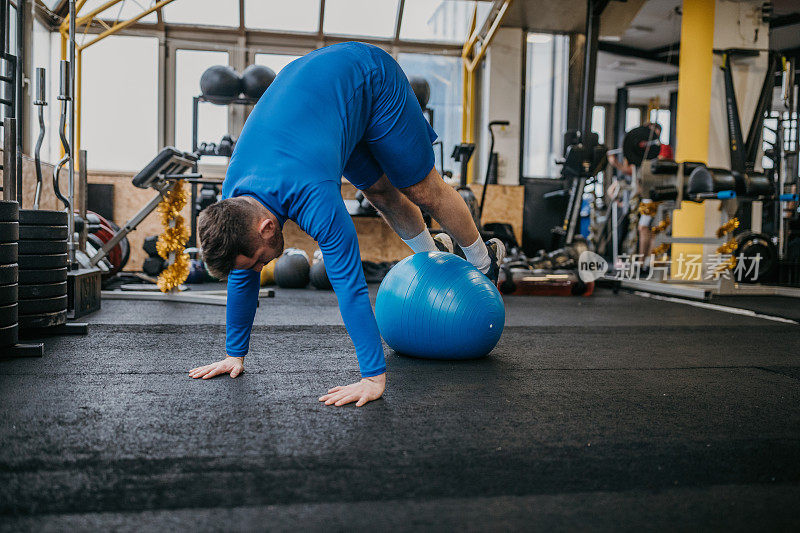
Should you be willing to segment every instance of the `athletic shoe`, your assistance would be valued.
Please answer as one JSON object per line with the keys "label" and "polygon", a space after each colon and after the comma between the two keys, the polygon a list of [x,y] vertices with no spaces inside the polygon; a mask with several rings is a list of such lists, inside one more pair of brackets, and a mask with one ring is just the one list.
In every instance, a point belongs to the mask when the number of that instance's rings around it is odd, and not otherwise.
{"label": "athletic shoe", "polygon": [[437,247],[439,251],[450,253],[454,253],[454,245],[452,239],[448,234],[444,232],[440,232],[433,237],[434,242]]}
{"label": "athletic shoe", "polygon": [[497,284],[500,270],[506,253],[505,246],[498,238],[493,238],[485,242],[491,262],[489,269],[485,274],[495,285]]}

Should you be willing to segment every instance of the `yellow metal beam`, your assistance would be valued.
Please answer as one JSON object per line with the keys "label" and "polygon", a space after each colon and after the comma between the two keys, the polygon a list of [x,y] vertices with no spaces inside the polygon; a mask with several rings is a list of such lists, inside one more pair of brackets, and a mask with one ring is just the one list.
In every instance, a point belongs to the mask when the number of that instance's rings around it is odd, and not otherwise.
{"label": "yellow metal beam", "polygon": [[125,21],[119,22],[107,30],[101,33],[95,38],[87,43],[79,46],[80,50],[87,48],[105,38],[116,33],[125,28],[133,24],[142,18],[156,11],[166,5],[174,1],[175,0],[161,0],[155,4],[155,5],[132,18]]}
{"label": "yellow metal beam", "polygon": [[[474,138],[476,97],[475,90],[475,71],[483,59],[507,11],[513,0],[504,0],[485,36],[480,36],[481,27],[477,27],[477,7],[474,7],[469,27],[468,36],[462,49],[462,75],[463,79],[462,92],[462,143],[472,143]],[[468,173],[472,175],[472,166],[471,161],[468,167]],[[480,49],[476,51],[476,47],[480,42]]]}
{"label": "yellow metal beam", "polygon": [[[75,125],[76,129],[75,144],[73,148],[73,153],[78,154],[81,146],[82,98],[82,54],[85,49],[133,24],[144,17],[156,11],[175,0],[160,0],[159,2],[130,19],[118,22],[104,31],[88,42],[80,45],[76,44],[75,87],[74,101],[75,105]],[[83,25],[86,29],[91,24],[96,16],[124,0],[110,0],[81,17],[76,17],[76,32],[78,25]],[[65,19],[60,28],[61,38],[61,47],[62,59],[66,59],[68,35],[68,19]],[[87,0],[80,0],[76,6],[76,13],[84,5]]]}

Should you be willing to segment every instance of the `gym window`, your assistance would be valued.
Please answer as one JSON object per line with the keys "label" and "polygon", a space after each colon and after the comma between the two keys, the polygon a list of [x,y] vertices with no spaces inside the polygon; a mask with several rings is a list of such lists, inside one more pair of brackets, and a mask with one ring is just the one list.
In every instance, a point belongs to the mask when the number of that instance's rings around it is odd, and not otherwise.
{"label": "gym window", "polygon": [[661,127],[660,143],[669,145],[670,140],[670,111],[667,109],[651,109],[649,119],[651,123],[658,123]]}
{"label": "gym window", "polygon": [[[404,4],[403,15],[400,34],[401,39],[425,41],[435,41],[457,43],[463,43],[468,27],[473,8],[473,3],[460,0],[445,0],[438,2],[427,0],[406,0]],[[477,20],[482,22],[492,5],[488,3],[479,3]]]}
{"label": "gym window", "polygon": [[[175,54],[175,144],[179,150],[192,151],[192,111],[193,97],[200,94],[199,80],[203,72],[209,67],[215,65],[228,65],[228,52],[214,51],[178,49]],[[218,142],[228,131],[228,107],[201,101],[198,111],[198,142]],[[202,163],[227,165],[227,158],[216,156],[205,156]]]}
{"label": "gym window", "polygon": [[317,31],[319,24],[320,0],[293,0],[289,2],[282,0],[245,0],[244,5],[246,27],[250,28],[280,31],[305,32],[312,33]]}
{"label": "gym window", "polygon": [[165,22],[192,25],[230,26],[238,27],[240,22],[239,7],[239,0],[192,0],[191,2],[183,1],[173,2],[164,6],[162,10]]}
{"label": "gym window", "polygon": [[[101,45],[89,47],[83,53],[81,147],[88,151],[88,164],[92,169],[115,170],[127,170],[144,167],[158,150],[158,86],[156,68],[158,61],[158,39],[153,37],[112,36],[105,39]],[[60,109],[59,101],[50,101],[51,106]],[[55,131],[57,122],[50,122],[50,129]],[[109,90],[109,80],[114,80],[113,90]]]}
{"label": "gym window", "polygon": [[402,53],[397,56],[398,63],[409,78],[422,77],[428,81],[431,91],[428,106],[433,112],[432,126],[439,136],[438,141],[443,141],[443,146],[435,145],[436,168],[441,171],[442,167],[441,155],[444,155],[444,170],[451,170],[455,178],[460,176],[459,165],[450,158],[454,145],[461,142],[461,117],[462,65],[460,57]]}
{"label": "gym window", "polygon": [[276,74],[280,72],[280,70],[288,64],[302,56],[296,55],[273,54],[261,53],[256,53],[254,60],[255,64],[266,66],[273,70]]}
{"label": "gym window", "polygon": [[[398,4],[398,0],[326,0],[323,27],[325,33],[330,34],[388,38],[394,36]],[[354,12],[360,14],[361,16],[353,16]],[[363,15],[369,13],[368,17]]]}
{"label": "gym window", "polygon": [[563,133],[566,128],[566,108],[568,68],[569,41],[567,36],[536,33],[529,33],[527,37],[526,61],[524,145],[523,154],[523,176],[528,177],[540,177],[555,178],[560,175],[560,169],[554,161],[563,154]]}

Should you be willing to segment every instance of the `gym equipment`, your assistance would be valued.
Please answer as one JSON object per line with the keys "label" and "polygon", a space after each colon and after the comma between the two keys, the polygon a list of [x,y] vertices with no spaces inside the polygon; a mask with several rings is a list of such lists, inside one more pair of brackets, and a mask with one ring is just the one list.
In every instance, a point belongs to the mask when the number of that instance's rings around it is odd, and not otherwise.
{"label": "gym equipment", "polygon": [[19,269],[24,270],[50,269],[57,268],[66,268],[68,265],[68,255],[64,253],[62,254],[26,255],[20,255],[18,258]]}
{"label": "gym equipment", "polygon": [[412,77],[409,81],[412,89],[421,109],[425,110],[430,99],[431,88],[428,82],[425,78],[419,77]]}
{"label": "gym equipment", "polygon": [[493,130],[493,127],[498,126],[508,126],[511,122],[504,120],[497,120],[489,122],[488,127],[490,135],[490,148],[489,152],[490,160],[487,167],[482,190],[481,198],[478,210],[478,228],[481,228],[480,221],[481,221],[485,202],[487,187],[489,184],[496,183],[497,179],[497,163],[496,154],[494,153],[495,137]]}
{"label": "gym equipment", "polygon": [[263,268],[260,275],[260,286],[264,287],[265,286],[275,284],[274,272],[277,259],[274,259],[266,265]]}
{"label": "gym equipment", "polygon": [[311,285],[320,290],[331,290],[332,286],[327,274],[324,263],[324,259],[320,250],[314,252],[314,261],[310,271],[310,279]]}
{"label": "gym equipment", "polygon": [[68,252],[68,244],[66,240],[42,240],[38,241],[20,241],[18,245],[18,251],[20,255],[29,254],[62,254]]}
{"label": "gym equipment", "polygon": [[18,317],[18,305],[15,301],[15,303],[3,306],[0,306],[0,327],[6,327],[17,323]]}
{"label": "gym equipment", "polygon": [[157,246],[158,236],[149,236],[144,239],[143,246],[143,250],[147,253],[149,257],[158,257]]}
{"label": "gym equipment", "polygon": [[68,235],[68,229],[66,225],[58,226],[35,226],[19,225],[19,238],[22,240],[66,240]]}
{"label": "gym equipment", "polygon": [[[778,259],[777,249],[767,234],[746,231],[734,237],[738,245],[733,254],[738,259],[741,255],[745,262],[741,267],[743,274],[740,281],[747,283],[761,283],[771,280],[777,269]],[[757,271],[746,274],[756,263],[758,266]]]}
{"label": "gym equipment", "polygon": [[157,277],[164,269],[166,265],[162,257],[157,256],[155,257],[147,257],[143,263],[142,269],[144,273],[148,275],[153,277]]}
{"label": "gym equipment", "polygon": [[67,226],[68,222],[68,213],[65,211],[26,209],[21,209],[19,212],[19,221],[20,225],[37,226]]}
{"label": "gym equipment", "polygon": [[19,204],[15,201],[0,201],[0,222],[19,222]]}
{"label": "gym equipment", "polygon": [[253,64],[248,66],[241,75],[242,92],[248,97],[257,99],[261,97],[266,90],[276,77],[276,73],[271,69],[265,66]]}
{"label": "gym equipment", "polygon": [[18,300],[18,284],[7,284],[5,285],[0,285],[0,306],[10,305]]}
{"label": "gym equipment", "polygon": [[468,163],[475,149],[475,143],[461,143],[454,146],[451,158],[460,163],[460,183],[457,190],[466,203],[474,221],[477,227],[480,227],[479,212],[479,207],[477,199],[474,193],[467,185]]}
{"label": "gym equipment", "polygon": [[204,283],[207,279],[207,273],[205,265],[202,260],[196,259],[190,259],[190,269],[189,274],[185,282],[191,284],[195,284]]}
{"label": "gym equipment", "polygon": [[33,270],[19,270],[18,275],[19,285],[29,284],[56,283],[66,281],[67,277],[67,267],[60,268]]}
{"label": "gym equipment", "polygon": [[65,325],[67,320],[67,310],[60,311],[34,314],[30,315],[19,315],[19,328],[22,330],[42,330],[46,328],[51,328]]}
{"label": "gym equipment", "polygon": [[638,126],[632,129],[624,135],[622,151],[624,156],[631,165],[641,166],[644,160],[652,160],[657,158],[659,154],[661,146],[659,137],[656,133],[655,124]]}
{"label": "gym equipment", "polygon": [[20,299],[25,299],[48,298],[55,297],[67,294],[67,282],[58,282],[56,283],[48,283],[28,285],[18,285],[18,295]]}
{"label": "gym equipment", "polygon": [[242,91],[242,78],[233,68],[227,65],[216,65],[210,67],[203,72],[200,79],[200,88],[203,95],[211,97],[236,98]]}
{"label": "gym equipment", "polygon": [[19,241],[19,224],[16,222],[0,222],[0,243],[13,243]]}
{"label": "gym equipment", "polygon": [[382,282],[378,291],[375,312],[379,329],[384,340],[397,352],[416,357],[439,359],[466,359],[482,357],[488,354],[498,342],[504,328],[505,310],[499,291],[486,277],[466,261],[452,254],[441,252],[417,253],[404,259],[392,268]]}
{"label": "gym equipment", "polygon": [[16,263],[18,259],[18,243],[4,243],[0,245],[0,264],[5,264]]}
{"label": "gym equipment", "polygon": [[11,264],[6,264],[0,265],[0,285],[10,284],[14,284],[18,283],[18,265],[15,263]]}
{"label": "gym equipment", "polygon": [[32,315],[44,313],[56,312],[67,309],[67,294],[59,296],[46,298],[30,299],[19,299],[19,311],[20,315]]}
{"label": "gym equipment", "polygon": [[310,278],[310,269],[308,257],[304,251],[296,249],[287,249],[280,258],[277,259],[274,270],[275,283],[280,287],[285,288],[304,288],[309,284]]}

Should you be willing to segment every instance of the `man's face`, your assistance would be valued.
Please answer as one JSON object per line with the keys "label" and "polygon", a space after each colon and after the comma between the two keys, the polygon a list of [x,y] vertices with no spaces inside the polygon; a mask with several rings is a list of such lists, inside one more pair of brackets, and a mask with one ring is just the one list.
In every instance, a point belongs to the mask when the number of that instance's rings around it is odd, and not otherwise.
{"label": "man's face", "polygon": [[284,245],[284,241],[281,229],[270,224],[265,228],[262,224],[260,227],[260,231],[256,233],[257,245],[255,249],[255,253],[249,257],[243,254],[237,256],[235,264],[235,268],[240,269],[248,269],[260,272],[267,263],[280,256],[283,251]]}

